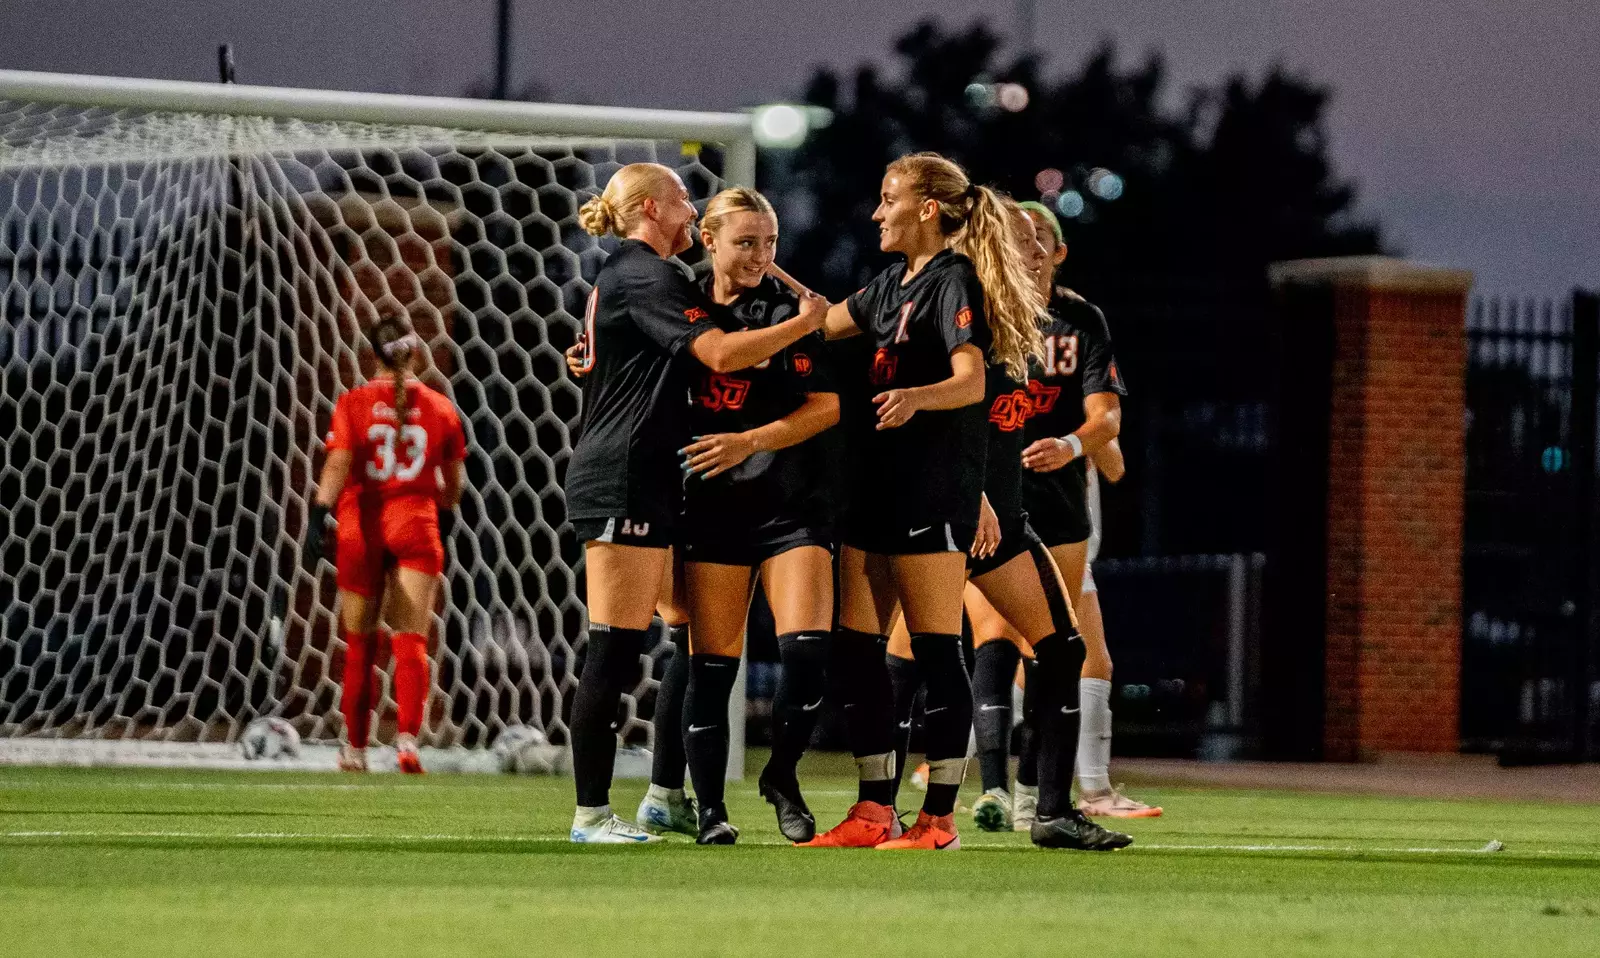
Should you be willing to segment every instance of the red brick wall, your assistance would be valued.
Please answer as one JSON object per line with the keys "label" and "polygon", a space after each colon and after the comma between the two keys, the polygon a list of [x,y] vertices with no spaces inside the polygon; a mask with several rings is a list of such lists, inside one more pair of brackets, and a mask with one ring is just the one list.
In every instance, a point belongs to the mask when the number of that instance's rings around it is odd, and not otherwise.
{"label": "red brick wall", "polygon": [[1465,298],[1470,275],[1376,258],[1284,263],[1274,275],[1280,281],[1331,283],[1335,342],[1330,410],[1324,753],[1327,759],[1349,761],[1384,752],[1456,752],[1459,747],[1459,690],[1461,622],[1461,564],[1464,467]]}

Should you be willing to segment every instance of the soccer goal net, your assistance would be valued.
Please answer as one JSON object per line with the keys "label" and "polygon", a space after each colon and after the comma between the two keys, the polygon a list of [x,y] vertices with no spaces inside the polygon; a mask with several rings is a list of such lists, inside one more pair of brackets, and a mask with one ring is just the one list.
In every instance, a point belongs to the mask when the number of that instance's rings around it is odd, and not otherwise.
{"label": "soccer goal net", "polygon": [[[655,160],[677,169],[697,200],[754,176],[748,117],[0,73],[0,562],[0,745],[49,760],[69,744],[120,754],[227,753],[251,719],[279,716],[309,742],[338,741],[341,653],[332,570],[304,571],[299,550],[334,399],[373,370],[360,333],[386,309],[406,314],[431,347],[431,379],[460,409],[469,440],[468,489],[447,539],[446,587],[433,632],[434,683],[422,737],[433,748],[484,748],[509,729],[535,729],[563,744],[585,642],[581,552],[567,520],[561,484],[580,410],[581,389],[565,375],[562,351],[574,341],[590,284],[615,243],[583,234],[577,209],[623,163]],[[652,652],[618,722],[624,742],[646,746],[662,647]],[[375,727],[386,742],[394,708],[386,686]]]}

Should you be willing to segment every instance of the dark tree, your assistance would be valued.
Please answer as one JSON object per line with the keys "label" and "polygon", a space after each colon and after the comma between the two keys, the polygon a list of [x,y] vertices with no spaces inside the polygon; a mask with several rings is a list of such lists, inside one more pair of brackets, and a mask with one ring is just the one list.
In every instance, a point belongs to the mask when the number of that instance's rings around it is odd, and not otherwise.
{"label": "dark tree", "polygon": [[[895,44],[899,77],[892,80],[865,66],[848,82],[826,69],[815,74],[804,99],[834,112],[834,124],[814,135],[795,155],[776,161],[769,186],[787,213],[786,259],[834,296],[851,290],[882,265],[870,217],[884,166],[897,155],[916,150],[937,150],[964,164],[976,178],[1025,199],[1040,196],[1034,180],[1041,169],[1059,169],[1088,202],[1082,215],[1065,221],[1073,251],[1066,277],[1087,290],[1146,282],[1151,275],[1181,287],[1193,279],[1263,278],[1267,262],[1286,258],[1378,251],[1378,231],[1353,220],[1354,187],[1336,177],[1327,156],[1324,117],[1329,91],[1275,67],[1258,84],[1236,75],[1216,90],[1197,91],[1186,110],[1170,110],[1164,64],[1158,55],[1126,67],[1108,43],[1069,76],[1047,79],[1031,56],[1001,62],[999,38],[981,25],[950,33],[931,20],[914,27]],[[1018,83],[1030,93],[1027,107],[1013,113],[967,93],[974,83]],[[1124,181],[1122,196],[1100,200],[1087,188],[1090,172],[1108,168]]]}

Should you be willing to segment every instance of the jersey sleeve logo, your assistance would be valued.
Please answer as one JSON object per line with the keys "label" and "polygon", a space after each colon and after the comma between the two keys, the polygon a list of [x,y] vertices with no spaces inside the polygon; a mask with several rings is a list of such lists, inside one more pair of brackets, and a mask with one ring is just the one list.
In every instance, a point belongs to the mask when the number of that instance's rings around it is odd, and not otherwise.
{"label": "jersey sleeve logo", "polygon": [[793,356],[793,368],[795,373],[800,376],[809,376],[813,368],[813,360],[807,355],[802,353],[798,353]]}
{"label": "jersey sleeve logo", "polygon": [[1002,432],[1012,432],[1021,428],[1032,413],[1034,407],[1028,390],[1019,390],[997,396],[991,407],[988,419]]}
{"label": "jersey sleeve logo", "polygon": [[698,306],[687,309],[683,312],[689,324],[693,324],[703,319],[708,318],[709,314],[706,310]]}
{"label": "jersey sleeve logo", "polygon": [[1046,414],[1051,412],[1059,397],[1062,387],[1047,387],[1035,380],[1031,380],[1028,384],[1028,390],[1030,397],[1031,414]]}
{"label": "jersey sleeve logo", "polygon": [[956,313],[954,318],[955,326],[960,329],[965,329],[970,327],[972,323],[972,312],[969,306],[962,306]]}
{"label": "jersey sleeve logo", "polygon": [[738,410],[742,408],[746,400],[751,385],[750,381],[719,373],[711,373],[702,380],[700,389],[696,398],[700,405],[713,411]]}
{"label": "jersey sleeve logo", "polygon": [[898,358],[892,354],[887,347],[880,347],[874,356],[870,374],[870,383],[875,386],[885,386],[891,384],[894,380],[898,364]]}
{"label": "jersey sleeve logo", "polygon": [[1123,385],[1116,362],[1113,359],[1108,366],[1108,374],[1111,382],[1119,386]]}

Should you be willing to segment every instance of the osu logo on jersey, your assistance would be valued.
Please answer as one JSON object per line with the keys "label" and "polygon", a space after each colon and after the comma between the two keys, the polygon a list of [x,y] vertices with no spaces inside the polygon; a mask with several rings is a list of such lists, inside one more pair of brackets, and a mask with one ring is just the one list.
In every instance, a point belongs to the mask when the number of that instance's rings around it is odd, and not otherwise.
{"label": "osu logo on jersey", "polygon": [[703,379],[697,400],[703,406],[714,411],[741,409],[747,397],[751,385],[749,380],[735,378],[722,373],[711,373]]}
{"label": "osu logo on jersey", "polygon": [[955,315],[954,320],[956,328],[965,329],[971,326],[972,320],[972,312],[969,306],[962,306]]}
{"label": "osu logo on jersey", "polygon": [[688,322],[692,324],[708,317],[709,313],[701,307],[692,307],[683,312]]}
{"label": "osu logo on jersey", "polygon": [[894,379],[898,364],[898,358],[891,353],[887,347],[880,347],[874,357],[870,373],[870,382],[874,385],[878,386],[889,385]]}
{"label": "osu logo on jersey", "polygon": [[796,374],[802,376],[807,376],[812,372],[813,366],[813,360],[807,355],[802,353],[798,353],[793,356],[793,368]]}
{"label": "osu logo on jersey", "polygon": [[991,407],[988,419],[1002,432],[1010,432],[1022,428],[1025,422],[1032,413],[1034,408],[1028,390],[1019,390],[997,396]]}
{"label": "osu logo on jersey", "polygon": [[1030,395],[1030,414],[1047,414],[1052,410],[1058,399],[1062,387],[1046,387],[1036,380],[1030,380],[1028,384],[1028,391]]}

